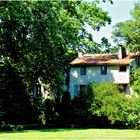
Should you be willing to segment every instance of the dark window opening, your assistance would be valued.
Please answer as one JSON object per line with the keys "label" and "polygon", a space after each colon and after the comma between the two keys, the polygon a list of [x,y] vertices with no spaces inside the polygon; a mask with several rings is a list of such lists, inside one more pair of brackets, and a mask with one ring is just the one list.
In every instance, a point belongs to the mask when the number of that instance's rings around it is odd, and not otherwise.
{"label": "dark window opening", "polygon": [[34,97],[41,97],[41,85],[40,84],[36,84],[34,87]]}
{"label": "dark window opening", "polygon": [[107,66],[101,66],[101,73],[102,75],[106,75],[107,73]]}
{"label": "dark window opening", "polygon": [[118,71],[122,72],[126,72],[127,68],[126,66],[120,66],[120,70]]}

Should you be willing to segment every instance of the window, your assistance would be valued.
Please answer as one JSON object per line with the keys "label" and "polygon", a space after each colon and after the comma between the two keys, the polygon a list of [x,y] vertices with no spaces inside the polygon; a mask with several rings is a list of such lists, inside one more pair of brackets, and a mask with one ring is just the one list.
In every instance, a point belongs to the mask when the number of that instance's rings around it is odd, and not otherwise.
{"label": "window", "polygon": [[120,66],[120,70],[118,71],[122,72],[126,72],[127,68],[126,66]]}
{"label": "window", "polygon": [[80,74],[82,75],[86,75],[86,67],[84,66],[82,66],[80,70]]}
{"label": "window", "polygon": [[107,73],[107,66],[101,66],[101,73],[102,75],[106,75]]}
{"label": "window", "polygon": [[41,85],[40,84],[36,84],[34,87],[34,97],[41,97]]}

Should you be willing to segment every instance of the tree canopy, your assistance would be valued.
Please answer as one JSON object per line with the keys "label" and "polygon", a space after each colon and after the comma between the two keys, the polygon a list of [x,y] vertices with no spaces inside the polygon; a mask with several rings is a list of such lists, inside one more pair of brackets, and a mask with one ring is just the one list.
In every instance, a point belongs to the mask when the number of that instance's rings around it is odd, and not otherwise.
{"label": "tree canopy", "polygon": [[110,17],[109,17],[107,12],[102,11],[102,9],[98,7],[98,1],[91,2],[75,1],[60,1],[56,2],[52,1],[10,1],[1,1],[0,4],[0,86],[0,121],[3,121],[7,123],[34,123],[36,120],[39,121],[40,116],[36,116],[36,112],[41,112],[38,108],[38,102],[36,103],[30,98],[29,94],[34,84],[37,83],[39,78],[43,82],[50,85],[50,89],[59,86],[63,83],[63,77],[62,75],[65,71],[70,58],[74,56],[78,50],[87,51],[87,50],[94,51],[95,43],[92,38],[91,34],[87,33],[85,26],[85,23],[89,24],[94,30],[99,30],[100,27],[104,26],[111,21]]}
{"label": "tree canopy", "polygon": [[123,44],[131,50],[129,51],[139,51],[140,49],[140,17],[139,19],[140,15],[140,4],[138,3],[137,2],[134,6],[134,8],[131,12],[130,15],[131,13],[132,19],[130,20],[128,20],[124,22],[117,23],[114,28],[113,35],[114,41],[117,43],[125,43]]}
{"label": "tree canopy", "polygon": [[98,30],[98,29],[111,21],[109,16],[107,12],[103,12],[102,9],[97,6],[97,2],[66,1],[53,2],[49,1],[6,1],[0,2],[0,43],[1,41],[0,50],[0,55],[5,65],[7,63],[16,69],[19,74],[22,78],[24,82],[30,81],[32,83],[37,82],[39,76],[43,82],[54,85],[61,82],[61,74],[65,67],[66,61],[73,52],[80,49],[84,50],[94,50],[95,43],[92,39],[91,34],[87,33],[85,27],[85,22],[91,26],[94,30]]}

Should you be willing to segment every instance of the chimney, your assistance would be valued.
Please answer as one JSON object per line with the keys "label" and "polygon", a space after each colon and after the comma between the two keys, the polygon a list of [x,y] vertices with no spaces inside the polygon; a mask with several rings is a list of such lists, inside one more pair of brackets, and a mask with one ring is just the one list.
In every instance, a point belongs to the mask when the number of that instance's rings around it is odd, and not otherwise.
{"label": "chimney", "polygon": [[122,46],[124,45],[119,45],[118,50],[118,58],[121,59],[125,58],[127,56],[126,53],[126,49]]}
{"label": "chimney", "polygon": [[82,52],[78,52],[78,58],[80,58],[84,55],[83,54]]}

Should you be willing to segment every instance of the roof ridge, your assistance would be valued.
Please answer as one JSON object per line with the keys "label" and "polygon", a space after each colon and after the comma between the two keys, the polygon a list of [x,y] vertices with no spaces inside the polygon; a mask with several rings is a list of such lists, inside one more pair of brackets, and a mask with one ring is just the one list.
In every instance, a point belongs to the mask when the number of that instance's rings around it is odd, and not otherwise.
{"label": "roof ridge", "polygon": [[73,65],[101,65],[105,64],[110,65],[129,65],[134,59],[135,58],[131,57],[128,56],[124,58],[120,59],[119,59],[117,54],[84,54],[82,57],[78,58],[78,57],[71,62],[70,64]]}

